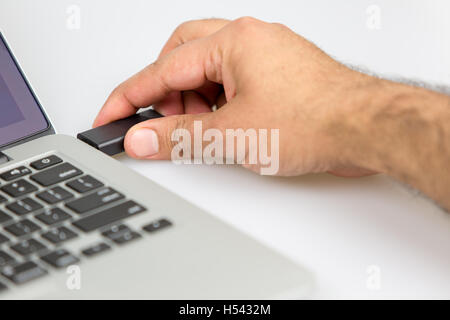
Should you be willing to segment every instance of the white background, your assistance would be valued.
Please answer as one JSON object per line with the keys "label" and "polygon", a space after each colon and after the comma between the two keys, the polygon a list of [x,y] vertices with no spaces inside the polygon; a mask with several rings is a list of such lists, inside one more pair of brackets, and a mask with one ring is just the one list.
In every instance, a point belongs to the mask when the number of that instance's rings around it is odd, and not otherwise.
{"label": "white background", "polygon": [[[156,58],[160,49],[175,27],[184,20],[213,17],[235,18],[248,14],[264,20],[281,22],[314,42],[339,60],[366,67],[380,74],[418,79],[433,83],[450,83],[450,1],[399,1],[334,0],[296,1],[191,0],[131,1],[1,0],[0,5],[0,29],[4,33],[60,133],[73,135],[88,128],[110,91],[118,84]],[[385,177],[379,176],[353,180],[340,179],[327,175],[313,175],[291,178],[262,177],[235,167],[177,166],[169,162],[138,162],[121,155],[120,161],[286,255],[313,270],[319,283],[313,298],[450,298],[450,217],[428,201]],[[81,29],[68,30],[66,9],[74,3],[81,9]],[[367,28],[367,7],[374,4],[381,8],[381,30]],[[366,284],[369,275],[367,270],[372,264],[380,269],[381,289],[371,291]]]}

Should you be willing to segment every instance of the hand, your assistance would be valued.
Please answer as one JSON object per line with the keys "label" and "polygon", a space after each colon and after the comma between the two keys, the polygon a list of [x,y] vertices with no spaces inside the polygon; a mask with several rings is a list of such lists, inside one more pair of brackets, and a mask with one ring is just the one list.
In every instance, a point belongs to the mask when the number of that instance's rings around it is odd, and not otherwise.
{"label": "hand", "polygon": [[[371,172],[360,167],[354,159],[346,158],[342,150],[345,146],[345,141],[340,141],[330,130],[330,125],[351,116],[355,103],[363,103],[367,98],[367,90],[380,80],[353,71],[332,59],[313,44],[282,25],[269,23],[246,17],[234,21],[220,20],[207,20],[186,22],[178,27],[163,49],[158,60],[117,87],[107,100],[95,121],[94,127],[134,114],[138,108],[154,104],[154,108],[167,117],[138,124],[128,132],[125,142],[125,150],[130,156],[143,159],[170,159],[172,147],[171,134],[176,128],[184,128],[192,131],[194,120],[202,120],[203,129],[216,128],[224,132],[225,129],[250,128],[280,129],[279,154],[279,175],[296,175],[312,172],[331,171],[338,175],[355,176],[367,174]],[[257,172],[260,168],[258,164],[246,166]],[[220,107],[216,112],[210,112],[213,105]]]}

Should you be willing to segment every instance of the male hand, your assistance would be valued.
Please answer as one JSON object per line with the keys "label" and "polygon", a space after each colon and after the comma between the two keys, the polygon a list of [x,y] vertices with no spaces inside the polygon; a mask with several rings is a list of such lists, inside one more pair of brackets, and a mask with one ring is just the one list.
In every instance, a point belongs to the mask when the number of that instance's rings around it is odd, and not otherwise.
{"label": "male hand", "polygon": [[[366,100],[364,91],[379,80],[351,70],[331,58],[311,43],[282,25],[263,22],[247,17],[233,21],[215,19],[186,22],[178,27],[163,49],[158,60],[117,87],[110,96],[95,121],[94,127],[134,114],[139,108],[155,104],[154,108],[167,117],[138,124],[126,135],[125,148],[129,156],[145,159],[170,159],[174,143],[170,138],[175,129],[183,128],[193,132],[193,120],[202,120],[203,130],[214,128],[224,131],[228,129],[280,129],[279,154],[279,175],[297,175],[310,172],[332,171],[341,175],[361,175],[369,172],[359,168],[352,160],[342,157],[342,141],[338,141],[328,130],[329,125],[351,115],[353,102]],[[257,172],[260,168],[258,164],[246,166]],[[218,105],[218,111],[211,112],[212,105]]]}
{"label": "male hand", "polygon": [[[211,128],[220,130],[225,138],[227,129],[279,129],[279,175],[297,175],[313,172],[329,172],[344,176],[359,176],[377,172],[386,173],[422,191],[448,209],[450,208],[450,100],[448,96],[420,88],[384,80],[354,71],[332,59],[313,44],[282,25],[269,23],[246,17],[231,21],[217,19],[186,22],[179,26],[163,49],[158,60],[117,87],[107,100],[95,121],[94,127],[134,114],[139,108],[152,106],[167,117],[141,123],[129,130],[125,142],[125,149],[130,156],[142,159],[170,159],[175,142],[171,138],[175,129],[187,129],[193,138],[194,120],[200,120],[204,131]],[[250,165],[245,161],[245,167],[260,172],[261,163]],[[216,112],[210,112],[213,105],[220,107]],[[247,159],[251,152],[246,150]]]}

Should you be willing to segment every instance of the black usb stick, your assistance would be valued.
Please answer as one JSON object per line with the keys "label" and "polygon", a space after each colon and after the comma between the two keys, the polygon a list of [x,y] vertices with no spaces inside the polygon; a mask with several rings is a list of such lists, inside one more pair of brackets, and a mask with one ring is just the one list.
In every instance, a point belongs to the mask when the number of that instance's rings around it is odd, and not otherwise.
{"label": "black usb stick", "polygon": [[131,116],[127,118],[121,119],[113,122],[78,134],[77,138],[82,141],[103,152],[109,155],[114,155],[124,151],[124,141],[127,131],[136,124],[146,120],[163,117],[162,115],[151,109]]}

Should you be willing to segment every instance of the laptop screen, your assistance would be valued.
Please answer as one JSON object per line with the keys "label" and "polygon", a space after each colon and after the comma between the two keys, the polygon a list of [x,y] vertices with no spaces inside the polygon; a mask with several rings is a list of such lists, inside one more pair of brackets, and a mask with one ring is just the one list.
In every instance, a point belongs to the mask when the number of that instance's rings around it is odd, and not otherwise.
{"label": "laptop screen", "polygon": [[44,114],[12,56],[7,47],[2,37],[0,35],[0,147],[46,130],[49,126]]}

